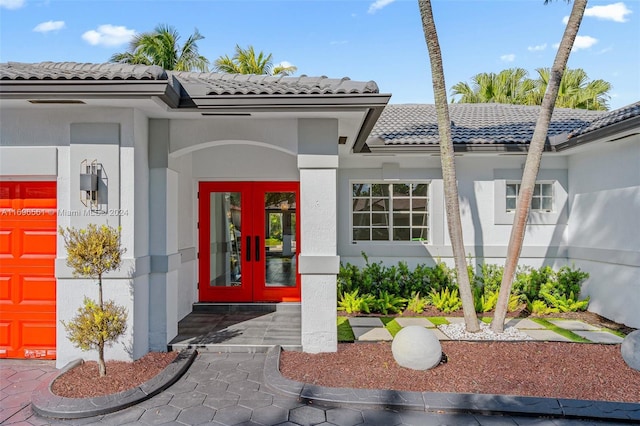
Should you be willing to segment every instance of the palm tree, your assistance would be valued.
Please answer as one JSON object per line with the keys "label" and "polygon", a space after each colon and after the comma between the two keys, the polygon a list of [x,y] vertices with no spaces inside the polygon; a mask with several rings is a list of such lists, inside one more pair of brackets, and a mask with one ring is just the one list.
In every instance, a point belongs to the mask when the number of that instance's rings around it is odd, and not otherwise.
{"label": "palm tree", "polygon": [[171,26],[160,24],[151,32],[143,33],[135,36],[130,43],[128,51],[112,55],[110,62],[133,64],[158,65],[166,70],[187,71],[198,70],[204,72],[208,71],[209,61],[203,56],[198,53],[197,42],[205,38],[196,30],[189,37],[181,48],[178,44],[180,37],[177,31]]}
{"label": "palm tree", "polygon": [[[608,110],[608,101],[610,97],[608,94],[612,87],[610,83],[601,79],[589,81],[587,73],[582,69],[567,69],[562,77],[556,102],[556,106],[562,108],[568,108],[592,110]],[[531,104],[540,105],[547,87],[550,77],[550,72],[549,68],[538,68],[537,71],[539,76],[535,83],[535,88],[531,93]]]}
{"label": "palm tree", "polygon": [[460,295],[462,300],[466,329],[470,332],[479,332],[479,326],[475,310],[466,262],[460,213],[454,156],[454,151],[451,130],[451,123],[447,101],[446,88],[440,48],[430,0],[418,0],[422,21],[423,30],[430,58],[432,78],[440,141],[441,164],[444,184],[445,205],[449,232],[451,240],[457,274]]}
{"label": "palm tree", "polygon": [[[520,188],[519,196],[507,251],[504,271],[493,321],[490,328],[495,332],[503,332],[506,314],[513,281],[521,251],[533,193],[550,122],[563,75],[578,31],[587,5],[587,0],[574,0],[573,7],[553,64],[551,69],[545,94],[542,103],[532,139],[530,143]],[[549,0],[545,0],[546,5]]]}
{"label": "palm tree", "polygon": [[453,96],[462,95],[458,103],[497,103],[522,104],[526,102],[528,93],[535,87],[534,81],[528,78],[528,73],[525,69],[519,68],[513,68],[511,69],[506,69],[498,73],[480,73],[473,76],[471,86],[464,82],[460,82],[453,86],[451,91]]}
{"label": "palm tree", "polygon": [[236,53],[230,58],[228,55],[222,56],[215,60],[214,67],[219,72],[236,74],[281,75],[289,75],[297,71],[297,67],[290,65],[285,65],[281,64],[274,66],[272,60],[272,54],[265,55],[261,50],[257,55],[252,45],[245,49],[241,48],[238,44],[235,48]]}

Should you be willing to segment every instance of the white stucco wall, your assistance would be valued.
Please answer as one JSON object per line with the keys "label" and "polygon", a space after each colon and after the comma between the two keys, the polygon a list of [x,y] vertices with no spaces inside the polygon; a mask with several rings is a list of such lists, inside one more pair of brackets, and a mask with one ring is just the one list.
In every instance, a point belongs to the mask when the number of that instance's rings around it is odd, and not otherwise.
{"label": "white stucco wall", "polygon": [[569,157],[570,200],[569,235],[569,258],[577,266],[590,273],[590,277],[583,286],[583,294],[591,297],[589,309],[606,317],[633,327],[640,328],[640,226],[640,136],[636,135],[611,142],[595,143]]}
{"label": "white stucco wall", "polygon": [[[140,215],[146,216],[149,212],[145,207],[148,181],[145,171],[146,153],[137,151],[146,149],[145,117],[140,113],[128,108],[91,108],[85,107],[65,109],[45,107],[41,109],[2,109],[3,122],[0,128],[0,158],[16,157],[18,150],[29,149],[35,161],[22,161],[14,163],[11,168],[12,179],[53,178],[58,182],[58,226],[84,228],[90,223],[122,227],[122,246],[126,250],[120,270],[107,274],[103,279],[105,299],[111,299],[128,310],[128,326],[125,335],[106,352],[107,359],[132,360],[147,353],[148,306],[146,302],[148,263],[145,257],[148,247],[145,241],[148,232],[141,228],[145,218],[136,220],[136,210],[140,208]],[[70,320],[82,304],[84,297],[98,298],[95,280],[75,278],[66,264],[66,253],[62,238],[58,238],[56,266],[57,288],[57,366],[61,367],[74,358],[96,359],[95,352],[83,352],[70,343],[60,322]],[[79,179],[81,163],[85,159],[90,162],[95,159],[102,164],[106,177],[106,195],[105,214],[92,214],[80,201]],[[56,175],[49,176],[53,169]]]}
{"label": "white stucco wall", "polygon": [[[439,157],[428,155],[366,156],[355,159],[346,153],[340,159],[341,166],[338,172],[338,250],[343,261],[362,265],[361,251],[365,252],[372,261],[384,260],[390,264],[402,260],[413,266],[419,263],[432,263],[439,259],[448,263],[452,263],[452,254],[444,207],[444,196]],[[495,197],[497,178],[520,180],[525,156],[488,155],[466,155],[456,158],[457,175],[464,240],[467,254],[474,258],[474,262],[503,263],[512,223],[505,224],[496,214]],[[351,237],[351,183],[359,181],[386,182],[424,181],[430,183],[430,242],[426,244],[415,242],[352,242]],[[529,222],[523,248],[522,263],[537,267],[544,263],[552,265],[554,257],[566,257],[566,224],[560,221],[549,224],[537,219],[534,214]],[[540,178],[562,176],[562,190],[566,191],[567,161],[565,157],[544,157],[541,167]],[[567,209],[566,202],[555,207],[560,210]]]}

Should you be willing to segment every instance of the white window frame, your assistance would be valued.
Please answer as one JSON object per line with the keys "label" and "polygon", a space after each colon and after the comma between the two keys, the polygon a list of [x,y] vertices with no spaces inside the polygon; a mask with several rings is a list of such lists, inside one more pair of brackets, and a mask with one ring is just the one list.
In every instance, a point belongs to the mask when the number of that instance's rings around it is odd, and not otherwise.
{"label": "white window frame", "polygon": [[[540,169],[538,173],[538,178],[535,184],[544,183],[552,183],[553,207],[552,211],[540,210],[530,210],[528,223],[539,225],[549,225],[566,224],[568,216],[568,172],[564,169]],[[515,210],[508,210],[506,204],[506,187],[508,183],[520,183],[522,175],[522,169],[494,169],[494,224],[512,225],[514,220]]]}
{"label": "white window frame", "polygon": [[[431,244],[433,239],[433,230],[432,223],[433,219],[432,206],[433,201],[432,184],[431,180],[418,180],[412,179],[388,181],[390,180],[375,180],[359,179],[349,181],[349,238],[352,243],[377,243],[385,244],[383,243],[405,244],[410,243]],[[358,184],[381,185],[389,185],[389,209],[386,213],[388,216],[388,224],[385,228],[389,230],[389,238],[385,240],[376,240],[372,239],[362,240],[355,240],[353,234],[355,228],[365,228],[364,226],[360,227],[354,225],[354,212],[353,207],[354,201],[353,186]],[[425,226],[408,227],[410,233],[415,229],[426,229],[427,237],[425,240],[397,240],[393,239],[393,201],[394,199],[392,189],[394,184],[427,184],[427,189],[426,200],[427,206],[426,208],[427,222]],[[370,222],[368,226],[370,230],[376,227]],[[413,197],[408,198],[413,200]]]}
{"label": "white window frame", "polygon": [[[534,189],[534,193],[532,197],[532,201],[531,212],[552,213],[555,211],[555,200],[554,181],[536,181],[535,186],[540,188],[538,194],[536,194],[536,189]],[[505,210],[509,213],[515,213],[517,206],[517,202],[521,185],[521,181],[506,181],[505,186],[506,184],[505,191],[509,185],[515,185],[516,187],[515,196],[510,196],[506,190],[505,197]],[[542,207],[544,198],[551,198],[551,209],[546,209]],[[543,195],[542,185],[549,185],[551,189],[551,195]],[[506,201],[509,199],[514,199],[515,201],[513,209],[509,208]],[[534,207],[536,199],[540,202],[537,204],[541,207]]]}

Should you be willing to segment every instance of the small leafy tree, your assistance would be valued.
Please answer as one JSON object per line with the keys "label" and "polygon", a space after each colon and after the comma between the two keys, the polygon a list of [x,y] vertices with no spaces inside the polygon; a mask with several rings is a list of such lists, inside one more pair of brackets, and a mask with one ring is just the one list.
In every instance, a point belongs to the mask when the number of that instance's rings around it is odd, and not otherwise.
{"label": "small leafy tree", "polygon": [[112,343],[126,331],[127,312],[125,308],[116,304],[112,301],[103,302],[102,276],[107,272],[119,269],[122,257],[125,251],[120,245],[120,230],[104,225],[99,227],[94,224],[89,224],[87,228],[78,230],[74,228],[60,229],[60,233],[64,239],[67,252],[67,265],[73,269],[74,276],[80,276],[98,279],[98,301],[85,297],[83,306],[79,308],[76,316],[69,322],[62,322],[67,331],[69,340],[78,347],[83,350],[97,349],[98,353],[99,376],[106,376],[106,366],[104,358],[104,352],[105,346]]}

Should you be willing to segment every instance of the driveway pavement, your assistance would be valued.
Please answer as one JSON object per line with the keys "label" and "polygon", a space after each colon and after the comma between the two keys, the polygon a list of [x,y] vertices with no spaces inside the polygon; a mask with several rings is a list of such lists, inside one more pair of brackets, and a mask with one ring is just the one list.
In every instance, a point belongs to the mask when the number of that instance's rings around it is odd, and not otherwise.
{"label": "driveway pavement", "polygon": [[[384,426],[405,425],[598,425],[640,422],[640,404],[624,404],[619,407],[630,417],[606,420],[606,411],[614,406],[596,402],[586,402],[570,409],[568,413],[573,416],[584,414],[585,419],[553,417],[559,412],[545,412],[549,406],[542,405],[522,416],[512,407],[512,414],[498,413],[494,415],[459,413],[454,412],[465,407],[453,403],[454,399],[449,398],[449,409],[426,412],[422,408],[403,403],[394,398],[413,398],[400,393],[390,399],[396,401],[393,409],[380,407],[380,391],[346,392],[335,393],[332,389],[312,387],[285,379],[276,372],[279,352],[270,351],[266,353],[217,353],[205,352],[198,354],[189,368],[174,384],[155,396],[140,403],[113,413],[72,420],[53,419],[39,416],[30,408],[31,393],[58,373],[52,362],[0,360],[0,423],[4,425],[199,425],[380,425]],[[489,396],[482,400],[496,408],[496,403],[521,404],[521,400],[516,401]]]}

